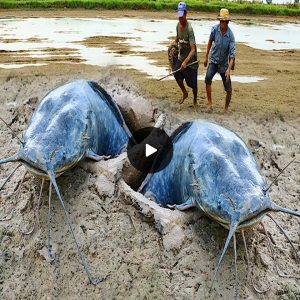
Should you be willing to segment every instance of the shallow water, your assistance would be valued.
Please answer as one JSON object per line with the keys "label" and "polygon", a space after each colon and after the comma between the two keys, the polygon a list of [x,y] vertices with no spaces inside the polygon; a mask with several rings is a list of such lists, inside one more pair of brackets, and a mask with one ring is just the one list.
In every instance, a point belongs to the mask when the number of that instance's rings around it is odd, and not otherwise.
{"label": "shallow water", "polygon": [[[105,66],[118,66],[122,68],[132,68],[147,74],[150,78],[158,78],[167,74],[167,68],[155,66],[155,61],[142,56],[140,52],[149,52],[166,51],[166,44],[174,37],[177,20],[151,20],[119,18],[115,19],[83,18],[11,18],[0,20],[0,50],[11,51],[24,51],[28,55],[35,58],[52,57],[46,50],[50,48],[75,50],[74,54],[69,54],[83,59],[86,64]],[[268,24],[260,25],[244,25],[231,22],[230,26],[235,34],[236,42],[245,44],[251,47],[266,50],[300,49],[300,26],[296,24],[272,25]],[[123,37],[121,43],[128,45],[134,54],[118,54],[104,48],[83,46],[82,41],[93,36]],[[212,25],[216,24],[216,21],[192,20],[197,43],[206,44]],[[236,76],[233,80],[244,82],[254,82],[264,79],[254,76]],[[1,68],[17,68],[25,65],[9,64],[0,64]]]}

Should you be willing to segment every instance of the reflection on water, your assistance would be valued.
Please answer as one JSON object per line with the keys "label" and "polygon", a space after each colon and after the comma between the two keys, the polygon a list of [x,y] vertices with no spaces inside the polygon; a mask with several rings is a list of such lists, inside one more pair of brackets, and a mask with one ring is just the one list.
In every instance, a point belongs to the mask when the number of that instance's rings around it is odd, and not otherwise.
{"label": "reflection on water", "polygon": [[[0,50],[11,51],[23,51],[31,57],[39,58],[52,57],[46,49],[64,49],[73,51],[71,55],[81,58],[88,64],[103,66],[118,66],[124,68],[133,68],[144,73],[153,78],[159,78],[168,73],[166,68],[155,66],[155,61],[142,56],[140,52],[147,52],[166,51],[166,45],[170,37],[174,37],[177,20],[150,20],[121,18],[115,19],[81,18],[28,18],[24,19],[16,18],[0,19]],[[233,30],[237,41],[255,48],[267,50],[280,49],[300,49],[300,26],[296,24],[248,26],[231,22],[230,26]],[[94,36],[123,37],[119,44],[126,43],[134,54],[119,54],[101,47],[85,47],[81,41]],[[212,25],[216,24],[216,21],[209,21],[193,20],[192,22],[198,44],[206,44]],[[254,82],[263,78],[242,76],[234,78],[241,82]],[[0,67],[15,68],[17,64],[2,64]]]}

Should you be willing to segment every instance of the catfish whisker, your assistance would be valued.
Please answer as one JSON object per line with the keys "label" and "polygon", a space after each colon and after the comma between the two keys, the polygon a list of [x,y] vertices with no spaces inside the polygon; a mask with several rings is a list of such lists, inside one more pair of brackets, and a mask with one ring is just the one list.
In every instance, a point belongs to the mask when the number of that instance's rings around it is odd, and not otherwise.
{"label": "catfish whisker", "polygon": [[281,273],[278,266],[276,256],[274,252],[274,249],[270,239],[269,235],[263,222],[260,223],[262,226],[267,239],[268,245],[270,249],[271,253],[274,263],[277,273],[280,277],[291,278],[293,278],[300,279],[300,277],[294,276],[296,275],[285,274]]}
{"label": "catfish whisker", "polygon": [[286,169],[295,161],[295,158],[291,160],[279,173],[274,179],[265,191],[265,193],[269,190],[271,186],[275,183],[278,178],[285,170]]}
{"label": "catfish whisker", "polygon": [[25,232],[21,230],[19,231],[24,235],[28,235],[32,234],[35,229],[37,224],[40,226],[39,213],[40,203],[43,187],[45,179],[43,176],[42,181],[42,182],[38,198],[38,200],[35,207],[35,220],[32,229],[27,232]]}
{"label": "catfish whisker", "polygon": [[37,203],[36,210],[36,221],[38,225],[39,227],[40,225],[39,212],[41,200],[42,193],[45,180],[44,176],[42,179],[42,181],[40,191]]}
{"label": "catfish whisker", "polygon": [[228,247],[230,241],[235,232],[238,225],[238,223],[236,222],[232,222],[234,223],[231,223],[229,232],[224,246],[223,249],[222,253],[219,259],[218,263],[214,272],[212,283],[210,289],[210,293],[211,291],[217,274],[222,261],[225,253]]}
{"label": "catfish whisker", "polygon": [[250,261],[247,246],[245,237],[244,232],[244,230],[241,230],[241,235],[242,233],[243,240],[245,251],[246,256],[247,270],[248,275],[250,278],[251,283],[253,288],[257,293],[262,294],[263,294],[269,291],[270,289],[270,287],[265,290],[261,290],[256,287],[252,276],[250,270]]}
{"label": "catfish whisker", "polygon": [[294,245],[289,237],[283,228],[278,222],[271,214],[267,214],[268,217],[274,222],[284,235],[290,244],[294,251],[295,255],[296,258],[299,259],[299,256],[297,251]]}
{"label": "catfish whisker", "polygon": [[0,221],[6,221],[11,220],[16,209],[16,206],[20,195],[20,191],[22,187],[26,174],[27,176],[27,172],[26,170],[23,176],[19,185],[18,186],[15,198],[13,205],[13,207],[11,211],[0,219]]}
{"label": "catfish whisker", "polygon": [[52,183],[50,180],[49,185],[49,189],[48,206],[48,244],[47,248],[48,252],[48,255],[51,261],[53,261],[55,258],[53,254],[52,253],[51,230],[51,222],[52,218],[51,209],[51,195],[52,187]]}
{"label": "catfish whisker", "polygon": [[233,236],[234,250],[234,258],[235,274],[235,293],[234,298],[237,300],[238,298],[238,284],[237,267],[237,258],[236,241],[236,236],[235,232]]}
{"label": "catfish whisker", "polygon": [[17,165],[10,174],[9,174],[0,187],[0,190],[2,190],[2,189],[11,177],[15,172],[22,164],[21,163]]}
{"label": "catfish whisker", "polygon": [[20,192],[23,185],[24,180],[28,172],[26,170],[25,172],[18,187],[16,194],[15,200],[15,204],[17,204],[18,201],[20,196]]}
{"label": "catfish whisker", "polygon": [[70,231],[76,246],[78,254],[80,258],[82,264],[91,284],[96,285],[103,281],[104,279],[101,280],[93,278],[89,270],[88,266],[82,253],[80,249],[79,244],[74,233],[71,222],[69,218],[68,213],[65,207],[64,201],[61,195],[55,179],[55,176],[53,171],[49,171],[50,184],[49,199],[49,217],[51,217],[50,207],[51,185],[53,185],[57,195],[59,199],[64,212],[65,218],[66,219],[69,230]]}

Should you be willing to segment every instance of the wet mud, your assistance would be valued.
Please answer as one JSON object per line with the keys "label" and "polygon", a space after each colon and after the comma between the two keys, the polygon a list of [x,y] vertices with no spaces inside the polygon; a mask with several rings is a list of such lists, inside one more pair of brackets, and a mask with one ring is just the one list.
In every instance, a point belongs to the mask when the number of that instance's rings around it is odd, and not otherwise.
{"label": "wet mud", "polygon": [[[234,273],[233,246],[229,247],[212,292],[209,292],[213,271],[227,235],[227,231],[211,220],[195,211],[179,212],[161,208],[132,190],[122,179],[123,169],[126,164],[126,154],[115,159],[96,163],[86,160],[59,178],[58,182],[77,237],[93,275],[105,280],[95,287],[90,285],[79,260],[74,243],[68,230],[60,204],[54,194],[52,204],[52,224],[55,259],[51,264],[46,259],[48,199],[48,184],[44,186],[39,211],[36,205],[42,182],[28,173],[22,182],[26,169],[22,166],[18,169],[2,190],[0,196],[0,218],[5,220],[0,221],[0,299],[222,299],[232,299],[234,292]],[[1,70],[0,77],[1,92],[0,99],[0,114],[20,137],[26,128],[32,113],[40,101],[50,90],[71,80],[80,79],[94,80],[104,87],[127,112],[135,127],[153,124],[151,118],[154,107],[168,116],[166,130],[169,134],[183,122],[194,119],[204,119],[216,122],[237,132],[251,149],[268,183],[272,181],[284,166],[294,158],[299,161],[300,147],[300,108],[299,99],[300,75],[300,51],[257,51],[244,45],[238,45],[239,57],[235,74],[250,74],[268,77],[265,81],[250,84],[234,83],[231,113],[222,115],[225,95],[220,81],[213,82],[213,98],[214,110],[212,114],[205,113],[206,101],[203,81],[199,82],[198,111],[192,109],[192,92],[182,106],[178,104],[180,93],[175,81],[158,81],[149,79],[138,71],[103,68],[68,62],[61,63],[53,62],[46,66]],[[238,278],[240,299],[296,299],[300,298],[299,279],[278,276],[265,235],[259,225],[246,233],[251,265],[247,268],[242,238],[238,235]],[[300,191],[300,166],[295,162],[281,175],[271,189],[270,193],[273,201],[285,207],[299,211]],[[272,221],[266,218],[264,222],[271,236],[279,269],[284,273],[300,276],[299,262],[284,236]],[[278,213],[273,215],[287,232],[299,253],[300,247],[299,222],[297,218]],[[18,151],[18,141],[7,127],[0,125],[0,157],[6,157]],[[0,185],[16,165],[7,164],[0,166]],[[248,271],[252,274],[255,284],[261,289],[270,289],[266,294],[259,295],[254,291],[249,280]],[[39,221],[31,235],[22,234],[32,229],[38,210]],[[165,53],[156,53],[163,63]],[[0,53],[0,60],[7,58],[5,53]]]}

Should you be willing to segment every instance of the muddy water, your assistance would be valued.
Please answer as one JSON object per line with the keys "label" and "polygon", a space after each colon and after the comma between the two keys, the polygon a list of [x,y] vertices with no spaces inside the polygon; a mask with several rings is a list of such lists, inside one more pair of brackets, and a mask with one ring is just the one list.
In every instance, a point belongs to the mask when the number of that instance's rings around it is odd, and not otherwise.
{"label": "muddy water", "polygon": [[[159,78],[169,71],[164,67],[156,65],[156,61],[141,55],[141,53],[166,51],[166,42],[175,35],[176,20],[151,20],[120,18],[39,18],[5,18],[0,20],[0,50],[22,56],[27,55],[37,62],[25,64],[21,62],[17,63],[7,62],[0,63],[1,68],[14,68],[32,65],[40,66],[46,64],[38,60],[51,57],[50,49],[65,49],[73,52],[66,55],[70,58],[78,59],[72,63],[83,62],[87,64],[99,66],[116,66],[128,69],[134,69],[147,74],[150,78]],[[271,50],[300,49],[300,38],[294,38],[300,36],[300,26],[295,24],[272,25],[268,24],[258,25],[246,25],[232,22],[230,26],[234,32],[237,43],[242,43],[256,49]],[[103,45],[88,46],[84,45],[85,40],[94,36],[100,37],[123,38],[116,43],[127,47],[129,54],[116,52]],[[197,42],[204,45],[207,41],[210,30],[215,21],[199,20],[192,20]],[[245,83],[254,82],[265,79],[264,77],[243,75],[232,77],[233,81]],[[199,74],[199,80],[203,79],[204,74]],[[56,58],[65,54],[55,54]]]}

